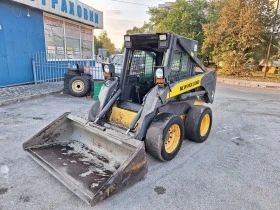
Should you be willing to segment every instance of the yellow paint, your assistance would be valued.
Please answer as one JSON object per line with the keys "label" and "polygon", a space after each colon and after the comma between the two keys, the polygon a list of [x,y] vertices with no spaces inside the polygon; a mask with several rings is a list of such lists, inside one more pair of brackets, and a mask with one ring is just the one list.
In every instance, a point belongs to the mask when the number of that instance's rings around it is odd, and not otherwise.
{"label": "yellow paint", "polygon": [[185,114],[181,114],[183,115],[180,115],[180,118],[184,121],[186,119],[186,115]]}
{"label": "yellow paint", "polygon": [[172,86],[171,90],[167,96],[167,99],[170,98],[177,96],[193,89],[197,88],[201,86],[201,81],[204,75],[200,75],[193,77],[189,79],[185,80],[181,82],[180,82],[173,87]]}
{"label": "yellow paint", "polygon": [[210,126],[210,121],[211,123],[210,116],[211,115],[208,114],[204,115],[204,116],[201,122],[200,129],[200,134],[202,137],[206,136],[207,132],[208,133]]}
{"label": "yellow paint", "polygon": [[171,153],[175,151],[178,146],[180,141],[181,133],[180,127],[176,124],[175,124],[171,126],[168,132],[168,135],[164,143],[165,150],[167,153]]}
{"label": "yellow paint", "polygon": [[130,124],[133,120],[137,114],[138,113],[134,112],[120,108],[119,108],[115,106],[112,108],[112,112],[110,116],[109,121],[114,123],[123,127],[129,127]]}
{"label": "yellow paint", "polygon": [[202,106],[206,103],[204,101],[198,100],[194,102],[194,106]]}

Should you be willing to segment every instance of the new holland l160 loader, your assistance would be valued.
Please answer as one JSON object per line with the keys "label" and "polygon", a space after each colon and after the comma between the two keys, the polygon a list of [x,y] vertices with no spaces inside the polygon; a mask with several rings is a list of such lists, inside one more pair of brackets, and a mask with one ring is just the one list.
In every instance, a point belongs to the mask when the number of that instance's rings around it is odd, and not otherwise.
{"label": "new holland l160 loader", "polygon": [[146,151],[155,158],[161,161],[171,161],[177,154],[184,138],[200,143],[206,140],[210,132],[212,121],[212,114],[211,109],[203,104],[213,102],[216,84],[216,73],[205,68],[197,57],[197,41],[167,33],[160,34],[141,34],[124,36],[125,46],[124,60],[121,75],[115,73],[114,63],[102,63],[105,80],[99,95],[99,99],[94,102],[89,113],[88,120],[66,113],[53,122],[25,143],[23,147],[36,161],[80,198],[92,205],[128,187],[141,180],[147,172]]}

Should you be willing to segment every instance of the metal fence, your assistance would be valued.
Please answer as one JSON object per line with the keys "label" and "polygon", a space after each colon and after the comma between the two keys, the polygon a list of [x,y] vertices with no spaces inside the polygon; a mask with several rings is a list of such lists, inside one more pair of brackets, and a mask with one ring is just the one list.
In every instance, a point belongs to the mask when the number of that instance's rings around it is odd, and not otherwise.
{"label": "metal fence", "polygon": [[48,82],[56,82],[61,81],[64,79],[64,75],[68,70],[70,68],[76,67],[76,64],[79,64],[85,66],[89,72],[91,72],[93,80],[94,79],[104,79],[103,77],[103,73],[101,68],[101,64],[97,64],[95,63],[95,59],[62,59],[57,57],[53,55],[46,54],[46,52],[39,52],[35,54],[34,53],[32,60],[32,64],[34,79],[35,84],[39,83]]}

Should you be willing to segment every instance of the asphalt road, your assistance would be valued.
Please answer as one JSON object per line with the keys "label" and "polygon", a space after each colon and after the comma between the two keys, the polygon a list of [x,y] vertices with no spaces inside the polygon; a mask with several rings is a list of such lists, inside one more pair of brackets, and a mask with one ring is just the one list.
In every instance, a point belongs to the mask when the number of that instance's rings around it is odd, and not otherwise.
{"label": "asphalt road", "polygon": [[91,100],[75,98],[63,95],[57,95],[15,104],[0,108],[0,209],[37,209],[65,209],[69,210],[78,209],[205,209],[255,209],[280,209],[280,91],[265,89],[260,89],[223,85],[218,85],[215,102],[211,107],[213,111],[214,121],[210,137],[204,144],[198,144],[185,140],[178,155],[173,161],[166,163],[158,162],[148,156],[149,171],[145,179],[129,189],[104,201],[93,208],[84,203],[37,164],[22,150],[22,144],[41,129],[64,112],[69,111],[81,116],[86,115],[91,105]]}

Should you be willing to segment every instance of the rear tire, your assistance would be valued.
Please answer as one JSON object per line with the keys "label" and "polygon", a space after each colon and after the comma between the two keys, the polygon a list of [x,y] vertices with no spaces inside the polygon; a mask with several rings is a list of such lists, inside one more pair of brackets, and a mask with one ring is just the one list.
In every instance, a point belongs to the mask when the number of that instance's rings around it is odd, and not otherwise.
{"label": "rear tire", "polygon": [[154,120],[150,126],[147,131],[145,143],[147,152],[155,158],[161,161],[170,161],[176,156],[180,149],[182,142],[184,134],[184,125],[182,120],[179,116],[168,113],[160,113]]}
{"label": "rear tire", "polygon": [[69,85],[69,91],[71,95],[78,97],[82,97],[86,95],[90,90],[90,82],[88,77],[80,76],[76,76],[71,79],[70,78]]}
{"label": "rear tire", "polygon": [[200,143],[206,141],[210,133],[212,124],[212,112],[210,108],[205,106],[195,106],[190,109],[191,110],[187,113],[185,123],[185,128],[186,138],[192,141]]}

